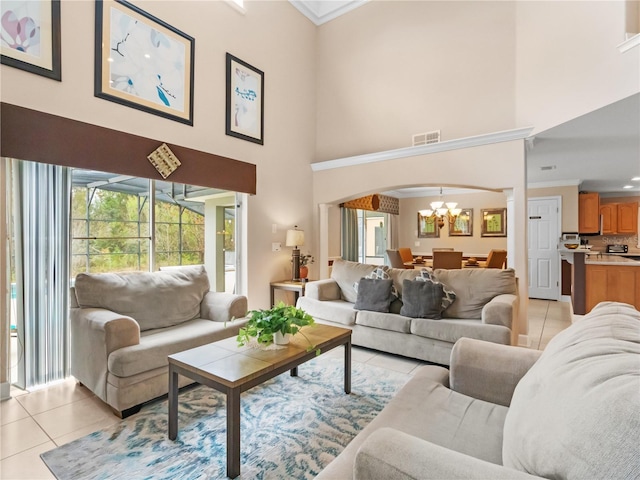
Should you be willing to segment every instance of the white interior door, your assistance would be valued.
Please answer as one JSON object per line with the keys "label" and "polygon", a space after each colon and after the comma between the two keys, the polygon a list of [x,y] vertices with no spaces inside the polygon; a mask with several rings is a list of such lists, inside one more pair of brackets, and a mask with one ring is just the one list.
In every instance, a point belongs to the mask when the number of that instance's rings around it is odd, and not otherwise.
{"label": "white interior door", "polygon": [[528,259],[529,281],[529,298],[558,300],[560,287],[559,268],[559,256],[557,248],[560,231],[560,197],[542,197],[540,198],[529,198],[528,203]]}

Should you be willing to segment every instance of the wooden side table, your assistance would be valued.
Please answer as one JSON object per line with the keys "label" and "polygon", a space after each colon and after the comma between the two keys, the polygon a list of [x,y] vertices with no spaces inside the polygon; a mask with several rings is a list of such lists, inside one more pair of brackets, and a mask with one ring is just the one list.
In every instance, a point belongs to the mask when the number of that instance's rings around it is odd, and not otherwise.
{"label": "wooden side table", "polygon": [[276,289],[294,292],[294,302],[297,302],[297,300],[300,296],[304,296],[307,282],[296,281],[290,280],[284,280],[280,281],[270,282],[270,300],[271,306],[274,306],[275,298],[275,291]]}

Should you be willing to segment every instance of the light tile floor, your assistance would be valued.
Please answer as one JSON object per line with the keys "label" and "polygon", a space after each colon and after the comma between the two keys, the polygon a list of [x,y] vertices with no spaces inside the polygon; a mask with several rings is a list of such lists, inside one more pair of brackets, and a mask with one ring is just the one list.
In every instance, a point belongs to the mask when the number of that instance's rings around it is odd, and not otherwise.
{"label": "light tile floor", "polygon": [[[38,455],[42,453],[90,433],[107,427],[120,421],[111,411],[86,388],[77,384],[72,378],[44,389],[27,392],[12,387],[11,398],[0,403],[0,479],[55,479]],[[571,324],[572,318],[570,303],[530,299],[528,309],[530,348],[543,349],[554,335]],[[403,373],[413,374],[423,362],[354,347],[352,357],[353,361],[374,365]],[[337,350],[328,354],[341,355]]]}

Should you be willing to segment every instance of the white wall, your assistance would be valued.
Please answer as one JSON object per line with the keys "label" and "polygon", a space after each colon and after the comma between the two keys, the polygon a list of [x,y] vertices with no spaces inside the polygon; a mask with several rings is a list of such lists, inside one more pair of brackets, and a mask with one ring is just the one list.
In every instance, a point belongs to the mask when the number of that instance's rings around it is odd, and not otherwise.
{"label": "white wall", "polygon": [[[189,126],[94,97],[93,93],[94,67],[94,1],[63,1],[61,7],[62,35],[62,83],[3,65],[0,70],[2,81],[0,93],[2,101],[62,116],[256,164],[257,168],[257,194],[248,200],[248,264],[251,268],[247,292],[251,308],[266,307],[269,299],[269,281],[285,278],[291,251],[271,252],[271,241],[284,241],[284,231],[296,224],[309,231],[313,231],[310,188],[311,172],[308,165],[313,160],[315,139],[315,26],[287,2],[245,1],[246,14],[242,15],[223,1],[207,2],[191,0],[134,2],[141,8],[195,38],[194,127]],[[225,55],[227,51],[265,72],[264,146],[225,135]],[[280,226],[277,233],[271,234],[274,222]],[[103,170],[110,171],[109,164]]]}

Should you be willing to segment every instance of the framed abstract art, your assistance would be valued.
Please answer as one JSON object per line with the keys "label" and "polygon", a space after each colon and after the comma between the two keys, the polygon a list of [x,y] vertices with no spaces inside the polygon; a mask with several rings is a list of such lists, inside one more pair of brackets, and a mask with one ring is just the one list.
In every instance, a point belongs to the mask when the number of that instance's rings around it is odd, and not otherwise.
{"label": "framed abstract art", "polygon": [[195,39],[125,0],[96,0],[95,73],[94,95],[98,97],[193,126],[193,100]]}
{"label": "framed abstract art", "polygon": [[0,5],[1,28],[0,43],[1,63],[7,65],[56,80],[61,81],[61,59],[60,0],[1,0]]}
{"label": "framed abstract art", "polygon": [[232,55],[227,52],[226,57],[226,134],[232,136],[263,145],[264,141],[264,73],[260,70]]}

